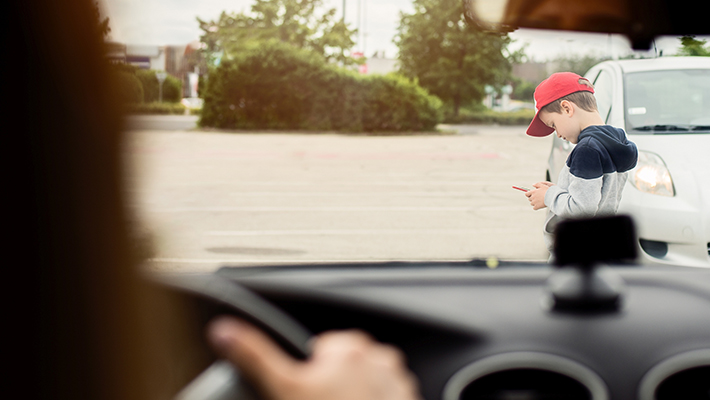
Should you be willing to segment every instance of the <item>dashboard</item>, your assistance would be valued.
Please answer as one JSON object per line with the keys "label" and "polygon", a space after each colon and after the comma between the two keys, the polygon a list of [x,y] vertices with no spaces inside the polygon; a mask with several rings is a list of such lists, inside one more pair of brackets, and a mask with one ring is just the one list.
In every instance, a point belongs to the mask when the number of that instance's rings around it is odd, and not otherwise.
{"label": "dashboard", "polygon": [[502,263],[495,269],[487,268],[485,261],[454,263],[397,263],[221,268],[211,278],[225,283],[221,290],[227,292],[247,289],[279,308],[312,333],[335,329],[357,328],[367,331],[380,341],[396,345],[406,353],[409,366],[419,379],[424,398],[449,400],[490,399],[710,399],[710,270],[679,267],[643,267],[622,265],[604,268],[624,282],[618,308],[614,310],[557,310],[552,305],[548,279],[559,270],[542,263]]}

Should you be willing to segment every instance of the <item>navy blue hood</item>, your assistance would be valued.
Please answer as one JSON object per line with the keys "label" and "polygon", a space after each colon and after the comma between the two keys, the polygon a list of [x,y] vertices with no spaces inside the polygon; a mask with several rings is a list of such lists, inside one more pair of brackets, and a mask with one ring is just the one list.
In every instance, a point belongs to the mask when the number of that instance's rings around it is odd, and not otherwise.
{"label": "navy blue hood", "polygon": [[[599,177],[603,174],[616,172],[621,173],[628,171],[635,167],[638,159],[638,153],[636,145],[627,139],[624,130],[608,125],[593,125],[582,130],[578,138],[578,143],[571,153],[567,161],[571,173],[576,176],[587,179]],[[592,165],[588,165],[591,157],[597,159]],[[594,157],[589,156],[595,153]],[[584,160],[579,159],[581,156]]]}

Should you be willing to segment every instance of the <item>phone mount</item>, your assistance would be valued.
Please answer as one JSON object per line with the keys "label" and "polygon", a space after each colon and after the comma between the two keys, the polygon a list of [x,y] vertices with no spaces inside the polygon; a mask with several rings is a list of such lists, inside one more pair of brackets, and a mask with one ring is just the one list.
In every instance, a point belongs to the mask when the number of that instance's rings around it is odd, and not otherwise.
{"label": "phone mount", "polygon": [[627,264],[637,257],[636,235],[633,222],[629,216],[614,216],[590,219],[566,220],[559,223],[555,230],[554,263],[558,268],[548,279],[548,289],[552,302],[552,310],[564,312],[616,312],[620,307],[625,286],[621,277],[606,265],[611,263],[620,264]]}

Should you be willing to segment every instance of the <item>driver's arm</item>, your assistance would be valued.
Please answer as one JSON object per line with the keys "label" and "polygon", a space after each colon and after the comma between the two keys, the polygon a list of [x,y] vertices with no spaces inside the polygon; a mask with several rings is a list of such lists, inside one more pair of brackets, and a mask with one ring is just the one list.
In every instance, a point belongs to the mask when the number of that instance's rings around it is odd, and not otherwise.
{"label": "driver's arm", "polygon": [[421,399],[416,378],[407,368],[402,352],[394,347],[376,342],[364,332],[354,331],[325,332],[314,339],[312,357],[306,361],[294,360],[264,333],[249,323],[230,317],[220,317],[208,326],[208,336],[216,351],[236,365],[241,372],[254,383],[258,391],[268,400],[379,400],[408,400]]}

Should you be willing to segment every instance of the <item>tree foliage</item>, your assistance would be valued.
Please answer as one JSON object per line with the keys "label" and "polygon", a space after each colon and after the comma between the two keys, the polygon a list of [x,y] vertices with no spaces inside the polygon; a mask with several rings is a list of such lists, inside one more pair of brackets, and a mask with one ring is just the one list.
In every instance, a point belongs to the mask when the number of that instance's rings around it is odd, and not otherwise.
{"label": "tree foliage", "polygon": [[508,52],[507,47],[511,41],[507,34],[486,32],[466,23],[462,2],[458,0],[414,0],[414,14],[402,14],[397,37],[395,41],[399,48],[400,72],[406,76],[417,79],[419,84],[444,101],[451,109],[454,115],[458,115],[459,108],[474,102],[478,102],[485,96],[485,85],[502,86],[510,78],[511,62],[515,61],[519,54]]}
{"label": "tree foliage", "polygon": [[591,54],[579,55],[581,54],[570,54],[572,55],[560,56],[550,61],[552,67],[550,73],[561,72],[573,72],[579,75],[585,75],[588,70],[595,65],[609,58],[607,58]]}
{"label": "tree foliage", "polygon": [[131,104],[142,103],[144,99],[144,93],[142,85],[139,79],[133,73],[123,70],[115,70],[114,75],[115,84],[117,89],[115,92],[118,96],[120,104]]}
{"label": "tree foliage", "polygon": [[265,41],[275,39],[303,49],[311,50],[323,56],[326,60],[346,64],[352,64],[356,62],[347,52],[354,44],[352,37],[357,31],[348,28],[346,24],[335,16],[337,10],[331,9],[321,13],[323,0],[255,0],[250,14],[222,12],[218,20],[212,21],[204,21],[197,18],[202,31],[201,40],[212,64],[218,58],[231,59],[241,51],[258,46]]}
{"label": "tree foliage", "polygon": [[111,31],[109,24],[109,17],[104,17],[106,18],[101,19],[101,15],[99,7],[98,2],[94,2],[92,6],[92,11],[94,18],[94,25],[96,30],[98,34],[102,39],[106,37]]}
{"label": "tree foliage", "polygon": [[679,50],[677,54],[680,56],[710,56],[710,44],[706,48],[707,40],[699,40],[695,38],[695,36],[690,35],[688,36],[684,36],[680,38],[681,44],[682,46]]}
{"label": "tree foliage", "polygon": [[[109,68],[116,84],[116,90],[117,94],[123,103],[139,104],[144,103],[153,103],[158,101],[159,97],[159,82],[156,76],[157,71],[153,70],[145,70],[129,64],[111,64]],[[168,103],[175,103],[180,102],[182,95],[182,81],[171,75],[167,75],[166,79],[163,83],[163,102]]]}
{"label": "tree foliage", "polygon": [[263,43],[258,47],[245,50],[239,57],[224,61],[211,72],[204,94],[204,103],[200,122],[200,126],[230,129],[279,129],[324,130],[379,132],[384,131],[420,131],[433,130],[441,118],[440,112],[441,102],[409,79],[399,76],[363,76],[351,71],[326,63],[323,58],[311,51],[298,49],[274,39]]}
{"label": "tree foliage", "polygon": [[539,82],[531,82],[523,79],[517,78],[513,78],[513,92],[510,97],[517,100],[529,102],[533,100],[534,92]]}
{"label": "tree foliage", "polygon": [[[156,75],[158,71],[152,70],[136,69],[135,72],[136,77],[140,80],[143,90],[143,101],[146,103],[150,103],[159,101],[160,85]],[[182,99],[182,81],[179,79],[171,75],[167,75],[162,87],[162,102],[177,103]]]}

